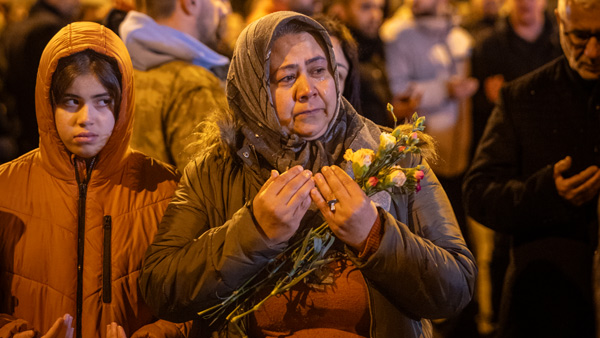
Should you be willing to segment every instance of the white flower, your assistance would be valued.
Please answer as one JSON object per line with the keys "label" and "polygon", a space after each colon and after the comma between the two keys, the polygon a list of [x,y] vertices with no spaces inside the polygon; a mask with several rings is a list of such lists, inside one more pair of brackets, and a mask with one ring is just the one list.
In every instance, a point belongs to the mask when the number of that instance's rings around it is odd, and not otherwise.
{"label": "white flower", "polygon": [[398,169],[399,170],[395,170],[390,174],[389,175],[389,180],[397,187],[402,187],[406,181],[407,179],[406,175],[405,174],[402,170]]}
{"label": "white flower", "polygon": [[383,132],[380,135],[380,149],[384,150],[388,150],[392,149],[395,145],[397,141],[395,137],[389,133]]}

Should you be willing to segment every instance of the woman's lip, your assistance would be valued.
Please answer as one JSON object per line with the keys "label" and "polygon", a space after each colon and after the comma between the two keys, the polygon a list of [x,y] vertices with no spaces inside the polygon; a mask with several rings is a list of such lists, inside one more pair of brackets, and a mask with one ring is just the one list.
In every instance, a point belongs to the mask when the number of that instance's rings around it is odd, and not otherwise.
{"label": "woman's lip", "polygon": [[297,116],[308,114],[311,114],[317,112],[321,110],[323,110],[323,108],[314,108],[316,109],[306,110],[302,111],[294,115]]}
{"label": "woman's lip", "polygon": [[84,143],[92,141],[98,136],[97,134],[89,132],[83,132],[85,133],[81,133],[74,136],[74,140]]}

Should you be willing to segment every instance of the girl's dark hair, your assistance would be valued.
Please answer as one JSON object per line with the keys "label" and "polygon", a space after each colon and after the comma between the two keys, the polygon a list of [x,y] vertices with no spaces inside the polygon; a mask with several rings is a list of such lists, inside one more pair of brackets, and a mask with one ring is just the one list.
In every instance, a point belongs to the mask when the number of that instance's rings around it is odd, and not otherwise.
{"label": "girl's dark hair", "polygon": [[331,37],[337,38],[340,42],[344,54],[349,63],[349,70],[347,78],[346,78],[344,91],[342,94],[352,105],[357,111],[361,112],[360,91],[360,76],[358,56],[358,45],[348,28],[338,20],[321,14],[318,14],[312,17],[324,27]]}
{"label": "girl's dark hair", "polygon": [[75,78],[81,75],[93,74],[107,91],[113,100],[113,105],[111,109],[117,119],[121,102],[122,86],[122,75],[119,69],[117,61],[113,58],[90,49],[87,49],[60,59],[53,75],[50,90],[51,103],[53,110],[57,107],[57,103],[61,101],[69,87],[73,84]]}

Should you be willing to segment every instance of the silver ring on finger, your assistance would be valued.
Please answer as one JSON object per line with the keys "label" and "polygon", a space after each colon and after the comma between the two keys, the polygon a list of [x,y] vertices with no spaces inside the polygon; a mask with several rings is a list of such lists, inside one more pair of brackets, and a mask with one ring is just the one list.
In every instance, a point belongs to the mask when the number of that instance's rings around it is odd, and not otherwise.
{"label": "silver ring on finger", "polygon": [[330,211],[335,212],[336,210],[335,204],[340,202],[338,200],[334,198],[335,199],[328,200],[327,203],[329,205]]}

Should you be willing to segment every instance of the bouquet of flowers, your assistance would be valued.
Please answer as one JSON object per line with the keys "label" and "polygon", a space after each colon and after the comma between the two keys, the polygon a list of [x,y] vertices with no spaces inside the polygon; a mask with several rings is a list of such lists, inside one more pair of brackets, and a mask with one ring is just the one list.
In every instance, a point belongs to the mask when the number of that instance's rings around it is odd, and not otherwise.
{"label": "bouquet of flowers", "polygon": [[[298,283],[313,275],[336,258],[326,254],[336,239],[326,223],[322,223],[319,227],[306,229],[300,234],[292,238],[288,247],[261,270],[219,303],[198,313],[203,318],[211,321],[211,325],[218,323],[225,325],[232,325],[242,336],[246,337],[244,325],[241,319],[260,308],[269,298],[282,294]],[[419,117],[415,113],[410,124],[396,127],[391,133],[382,132],[380,136],[380,144],[376,152],[371,149],[347,150],[344,156],[345,160],[351,162],[355,180],[369,197],[383,190],[390,194],[408,194],[420,191],[420,181],[424,176],[422,167],[404,168],[397,164],[409,154],[421,154],[420,132],[424,130],[425,117]],[[388,110],[393,113],[393,108],[388,103]],[[267,292],[266,296],[260,298],[256,295],[263,295]]]}

